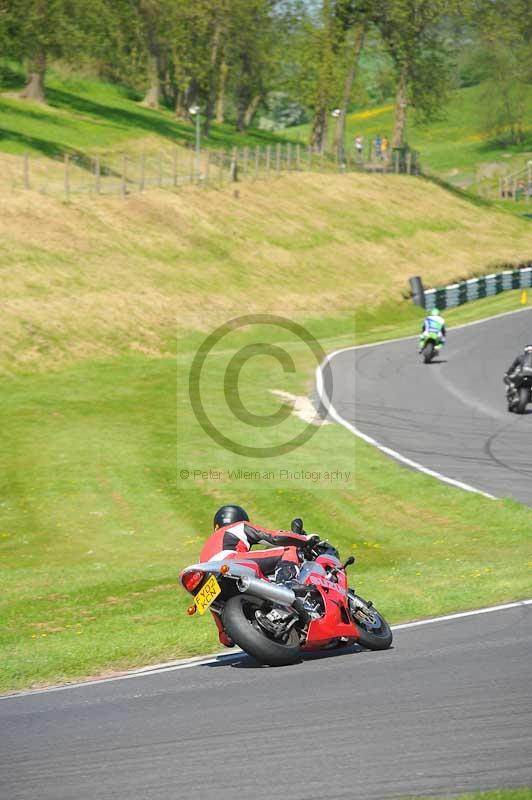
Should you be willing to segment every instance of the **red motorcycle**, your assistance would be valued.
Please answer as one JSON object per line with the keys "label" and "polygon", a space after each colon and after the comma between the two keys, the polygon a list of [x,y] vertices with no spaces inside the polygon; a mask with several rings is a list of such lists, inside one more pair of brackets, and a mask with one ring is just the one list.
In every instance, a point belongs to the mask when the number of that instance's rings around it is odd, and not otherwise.
{"label": "red motorcycle", "polygon": [[[370,601],[366,601],[348,586],[346,568],[355,561],[352,555],[342,564],[334,547],[314,535],[299,553],[300,565],[297,578],[280,583],[263,573],[258,563],[251,560],[252,555],[194,564],[185,568],[180,575],[181,584],[194,596],[194,604],[187,609],[188,614],[211,612],[217,625],[221,641],[228,646],[236,644],[260,663],[274,666],[293,663],[300,660],[301,651],[306,651],[342,647],[355,643],[371,650],[388,649],[392,642],[392,632],[387,622]],[[284,548],[276,548],[272,553],[282,554]]]}

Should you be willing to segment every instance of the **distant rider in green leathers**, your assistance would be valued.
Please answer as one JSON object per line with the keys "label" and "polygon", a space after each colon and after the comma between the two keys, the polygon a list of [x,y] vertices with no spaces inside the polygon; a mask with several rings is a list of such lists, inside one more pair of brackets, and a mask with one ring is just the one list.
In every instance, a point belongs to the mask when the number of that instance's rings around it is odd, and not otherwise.
{"label": "distant rider in green leathers", "polygon": [[424,320],[421,331],[419,348],[421,353],[425,336],[429,334],[436,334],[438,337],[438,343],[435,350],[439,350],[445,344],[446,338],[445,320],[440,314],[439,309],[434,307]]}

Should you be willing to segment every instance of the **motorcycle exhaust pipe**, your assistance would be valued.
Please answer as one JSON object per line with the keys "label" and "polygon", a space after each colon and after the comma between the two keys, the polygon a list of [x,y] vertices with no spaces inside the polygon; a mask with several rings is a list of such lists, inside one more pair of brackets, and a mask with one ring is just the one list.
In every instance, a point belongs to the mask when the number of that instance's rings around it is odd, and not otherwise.
{"label": "motorcycle exhaust pipe", "polygon": [[286,587],[270,583],[250,577],[245,576],[240,578],[237,582],[237,587],[240,592],[247,592],[259,598],[290,607],[293,606],[296,599],[294,592]]}

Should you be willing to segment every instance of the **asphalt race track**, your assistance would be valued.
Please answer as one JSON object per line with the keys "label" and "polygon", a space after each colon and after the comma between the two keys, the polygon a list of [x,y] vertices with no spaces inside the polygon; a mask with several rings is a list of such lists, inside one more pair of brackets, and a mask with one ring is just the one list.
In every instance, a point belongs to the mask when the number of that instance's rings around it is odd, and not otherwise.
{"label": "asphalt race track", "polygon": [[502,376],[515,357],[532,338],[532,308],[449,331],[446,345],[430,365],[423,364],[417,353],[417,340],[411,339],[339,352],[330,358],[333,376],[332,406],[342,418],[381,444],[426,467],[498,497],[510,497],[532,506],[532,405],[523,416],[508,413]]}
{"label": "asphalt race track", "polygon": [[168,800],[176,798],[279,800],[386,799],[422,794],[435,795],[493,788],[532,785],[532,604],[395,631],[394,647],[380,654],[350,648],[284,668],[259,668],[242,653],[229,662],[165,673],[0,700],[0,796],[5,800]]}

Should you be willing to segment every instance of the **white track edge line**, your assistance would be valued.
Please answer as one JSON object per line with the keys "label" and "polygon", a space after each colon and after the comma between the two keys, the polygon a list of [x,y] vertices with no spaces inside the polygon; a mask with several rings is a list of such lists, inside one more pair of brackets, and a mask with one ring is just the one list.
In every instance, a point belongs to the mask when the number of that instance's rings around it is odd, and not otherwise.
{"label": "white track edge line", "polygon": [[[162,673],[219,663],[233,658],[242,654],[242,650],[238,649],[230,653],[222,653],[207,657],[194,657],[176,663],[172,662],[151,667],[141,668],[122,675],[39,689],[28,690],[6,695],[0,696],[0,701],[20,698],[38,694],[43,694],[91,686],[135,678],[145,677]],[[422,626],[439,622],[448,621],[483,614],[505,610],[522,606],[532,605],[532,598],[494,606],[462,612],[397,624],[391,626],[392,631]]]}
{"label": "white track edge line", "polygon": [[498,498],[473,486],[442,474],[408,458],[400,453],[380,443],[376,440],[358,429],[338,414],[328,397],[324,393],[322,368],[324,363],[340,353],[349,350],[358,349],[355,347],[337,351],[327,356],[325,360],[316,370],[316,385],[321,404],[325,407],[329,416],[360,439],[372,445],[385,454],[406,465],[420,472],[452,486],[472,493],[476,493],[494,501]]}

